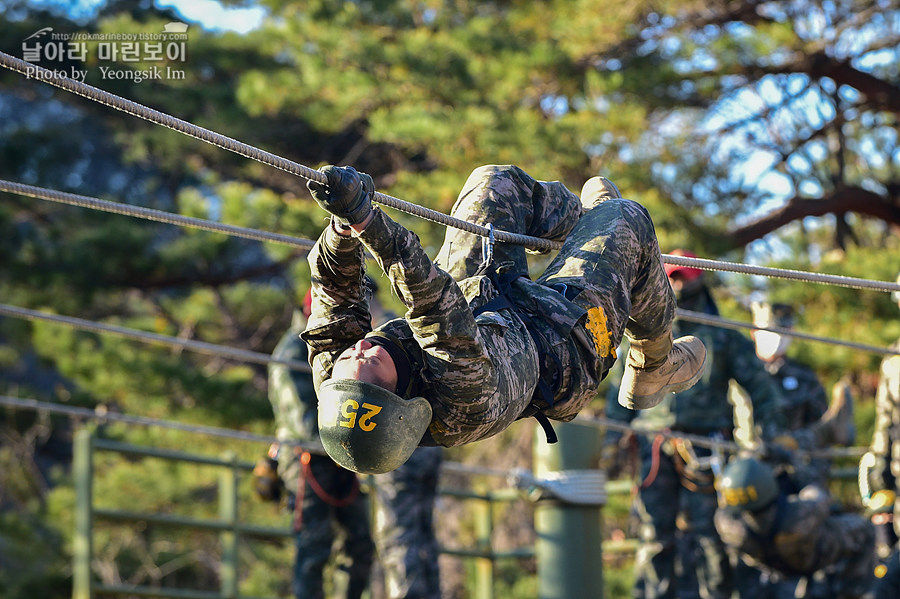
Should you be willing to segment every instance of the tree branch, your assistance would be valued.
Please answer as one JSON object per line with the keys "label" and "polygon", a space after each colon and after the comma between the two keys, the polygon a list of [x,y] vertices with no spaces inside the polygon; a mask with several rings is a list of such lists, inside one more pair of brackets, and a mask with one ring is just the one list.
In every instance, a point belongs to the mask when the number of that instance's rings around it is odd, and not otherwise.
{"label": "tree branch", "polygon": [[900,202],[895,198],[886,198],[859,187],[842,187],[829,196],[821,199],[791,198],[784,207],[742,227],[732,230],[728,236],[731,248],[741,248],[753,241],[757,240],[785,225],[808,216],[823,216],[827,214],[841,214],[852,212],[877,218],[895,226],[900,226]]}

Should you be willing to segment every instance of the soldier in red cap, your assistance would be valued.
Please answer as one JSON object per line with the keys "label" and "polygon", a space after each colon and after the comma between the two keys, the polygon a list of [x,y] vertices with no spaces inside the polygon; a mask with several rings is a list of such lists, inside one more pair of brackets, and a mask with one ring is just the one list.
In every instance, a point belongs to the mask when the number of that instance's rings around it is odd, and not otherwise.
{"label": "soldier in red cap", "polygon": [[[717,505],[710,449],[679,439],[638,435],[642,477],[635,506],[641,521],[641,545],[637,553],[635,597],[650,598],[699,597],[730,598],[734,584],[729,558],[715,528],[713,520]],[[673,328],[674,335],[691,335],[702,340],[708,351],[703,375],[693,388],[669,395],[653,408],[640,411],[609,410],[609,416],[631,422],[635,428],[646,430],[667,430],[731,440],[734,434],[734,410],[728,399],[730,381],[735,380],[750,395],[756,425],[764,440],[773,440],[783,428],[778,389],[756,355],[752,341],[737,331],[677,319]],[[718,311],[702,270],[696,267],[666,264],[665,268],[679,308],[717,316]],[[695,258],[695,253],[675,249],[670,255]],[[682,561],[681,581],[676,574],[676,559]],[[607,445],[615,441],[615,435],[608,435]]]}

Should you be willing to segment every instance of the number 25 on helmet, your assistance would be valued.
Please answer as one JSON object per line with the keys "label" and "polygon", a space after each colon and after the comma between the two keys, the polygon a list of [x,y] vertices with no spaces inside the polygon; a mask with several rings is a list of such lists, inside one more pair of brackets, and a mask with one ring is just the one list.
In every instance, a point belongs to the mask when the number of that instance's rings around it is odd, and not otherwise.
{"label": "number 25 on helmet", "polygon": [[432,416],[431,405],[422,397],[405,399],[377,385],[350,379],[331,379],[321,383],[318,394],[318,424],[320,437],[326,452],[337,464],[349,470],[366,474],[377,474],[392,471],[404,463],[416,448],[429,426]]}

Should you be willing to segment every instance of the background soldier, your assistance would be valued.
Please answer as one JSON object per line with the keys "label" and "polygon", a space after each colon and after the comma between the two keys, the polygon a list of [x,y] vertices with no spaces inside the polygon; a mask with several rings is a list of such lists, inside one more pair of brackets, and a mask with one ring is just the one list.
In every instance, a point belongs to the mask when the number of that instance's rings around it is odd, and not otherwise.
{"label": "background soldier", "polygon": [[[731,596],[733,581],[729,558],[714,526],[714,516],[717,506],[713,473],[713,451],[681,440],[638,434],[641,474],[636,508],[641,521],[640,534],[641,543],[636,558],[635,596],[649,599],[682,597],[699,595],[723,599]],[[634,412],[610,409],[610,417],[632,422],[637,429],[668,430],[727,439],[733,438],[734,411],[728,399],[729,380],[736,380],[750,396],[757,425],[761,427],[763,438],[771,441],[784,426],[779,409],[780,398],[771,378],[755,355],[752,342],[736,331],[678,320],[675,324],[676,334],[697,336],[707,348],[707,363],[700,381],[690,389],[667,397],[655,408]],[[701,269],[668,264],[665,268],[675,292],[679,307],[708,314],[719,314]],[[680,586],[675,576],[679,559],[685,571]],[[682,250],[674,250],[672,255],[695,256]]]}
{"label": "background soldier", "polygon": [[[785,354],[792,338],[773,331],[754,330],[752,334],[756,348],[756,354],[763,362],[766,370],[774,379],[781,392],[782,404],[786,428],[794,439],[795,446],[784,436],[779,437],[779,442],[793,449],[800,448],[807,450],[827,448],[833,444],[851,446],[855,438],[855,429],[853,419],[853,402],[849,385],[843,381],[838,382],[832,390],[832,402],[828,403],[825,390],[815,371]],[[779,327],[792,330],[795,320],[793,308],[787,304],[777,303],[753,302],[752,307],[754,325],[764,328]],[[794,478],[802,480],[804,485],[813,482],[825,487],[829,466],[828,459],[808,460],[796,465],[803,471],[794,473]],[[837,418],[835,425],[824,428],[817,423]]]}
{"label": "background soldier", "polygon": [[[791,337],[775,332],[754,330],[752,333],[757,357],[763,361],[765,369],[775,380],[781,391],[783,400],[782,409],[787,430],[796,430],[804,428],[819,420],[829,407],[825,390],[815,372],[807,366],[790,357],[786,353],[791,341]],[[795,320],[794,310],[790,305],[779,303],[754,302],[751,307],[754,325],[763,328],[779,327],[792,330]]]}
{"label": "background soldier", "polygon": [[[876,588],[878,599],[897,597],[900,586],[900,552],[897,545],[897,537],[900,533],[900,354],[887,356],[882,362],[876,400],[875,427],[869,453],[863,458],[866,469],[861,475],[867,478],[868,493],[863,495],[863,501],[879,524],[882,546],[893,544],[893,552],[878,571],[881,576]],[[900,305],[900,293],[894,292],[891,297]],[[890,347],[896,351],[900,351],[900,340]],[[891,536],[889,527],[892,520],[894,532]],[[889,508],[893,503],[893,514]],[[900,275],[896,281],[900,284]]]}
{"label": "background soldier", "polygon": [[391,472],[371,476],[375,503],[373,530],[376,548],[384,577],[385,599],[441,599],[439,568],[439,547],[435,534],[433,515],[440,469],[443,458],[443,449],[439,447],[420,447],[415,450],[407,462]]}
{"label": "background soldier", "polygon": [[[393,471],[369,477],[373,501],[373,536],[378,557],[374,578],[382,578],[384,590],[383,599],[441,599],[439,567],[439,545],[435,533],[433,516],[444,448],[436,447],[418,447],[406,462]],[[377,326],[395,317],[377,298],[379,287],[374,279],[367,277],[373,292],[369,307],[373,323]],[[373,588],[373,597],[381,597]]]}
{"label": "background soldier", "polygon": [[[813,369],[786,355],[792,337],[774,331],[756,330],[751,332],[756,350],[756,354],[781,391],[783,412],[787,430],[791,435],[778,436],[778,444],[788,449],[822,450],[833,444],[850,445],[855,437],[852,415],[852,401],[848,384],[842,382],[835,385],[831,407],[827,402],[825,390]],[[735,583],[741,598],[793,597],[798,584],[807,584],[800,578],[764,570],[758,571],[744,561],[738,561],[735,570]],[[824,458],[813,459],[794,452],[783,452],[782,459],[790,458],[789,462],[783,461],[779,468],[789,470],[789,477],[795,486],[793,493],[813,482],[825,490],[830,466],[829,460]],[[751,306],[754,325],[761,328],[775,328],[792,329],[795,323],[795,313],[793,307],[783,303],[753,302]]]}
{"label": "background soldier", "polygon": [[[277,461],[277,472],[287,492],[289,506],[294,514],[293,525],[296,554],[292,587],[296,599],[321,599],[325,598],[323,571],[332,556],[336,536],[340,537],[340,548],[336,557],[337,566],[348,573],[346,599],[359,599],[369,583],[373,554],[373,547],[368,518],[368,505],[356,474],[339,466],[327,456],[298,450],[288,444],[282,444],[275,449],[270,449],[270,459]],[[317,418],[317,401],[310,373],[297,371],[280,364],[269,364],[269,398],[273,408],[279,440],[313,444],[318,441]],[[310,295],[306,295],[302,313],[295,311],[293,322],[274,350],[273,357],[284,360],[307,362],[308,349],[298,335],[304,330],[309,313]],[[257,473],[259,481],[262,469],[258,464]]]}
{"label": "background soldier", "polygon": [[[874,561],[874,531],[870,523],[860,515],[835,513],[827,491],[816,485],[808,485],[796,493],[784,492],[771,467],[754,458],[744,457],[732,460],[724,470],[719,485],[723,505],[715,515],[716,527],[723,541],[746,561],[757,568],[774,571],[786,577],[806,577],[807,584],[816,571],[827,571],[827,596],[837,599],[859,599],[870,590]],[[785,597],[810,596],[800,586]],[[783,596],[768,592],[759,597],[770,599]]]}

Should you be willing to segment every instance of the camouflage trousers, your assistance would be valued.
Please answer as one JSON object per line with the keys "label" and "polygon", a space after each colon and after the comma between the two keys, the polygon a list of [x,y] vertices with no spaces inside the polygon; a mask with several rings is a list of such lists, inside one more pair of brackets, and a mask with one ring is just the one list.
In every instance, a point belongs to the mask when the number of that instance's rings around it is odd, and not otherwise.
{"label": "camouflage trousers", "polygon": [[884,561],[882,565],[885,567],[884,571],[879,572],[880,576],[875,582],[873,586],[873,599],[893,599],[897,597],[897,589],[900,588],[900,547],[895,547],[893,551]]}
{"label": "camouflage trousers", "polygon": [[[660,443],[641,435],[639,441],[642,476],[636,506],[640,521],[640,546],[636,555],[634,596],[645,599],[670,599],[693,596],[723,599],[730,597],[732,589],[732,571],[726,549],[715,528],[714,518],[718,503],[710,474],[705,472],[691,472],[673,449],[670,442]],[[709,457],[709,449],[694,446],[694,452],[698,458]],[[691,568],[690,572],[679,573],[679,568]],[[686,583],[697,588],[685,588]]]}
{"label": "camouflage trousers", "polygon": [[[452,210],[455,217],[484,226],[491,224],[495,229],[564,242],[557,255],[536,282],[565,291],[565,296],[589,311],[602,307],[613,348],[617,346],[626,331],[631,338],[644,339],[659,337],[670,329],[675,307],[675,299],[664,270],[654,226],[647,209],[632,200],[607,199],[586,210],[579,197],[557,181],[537,181],[518,167],[490,165],[478,168],[470,175]],[[435,262],[458,281],[473,275],[482,262],[482,237],[450,227]],[[518,244],[496,243],[493,251],[495,263],[512,262],[518,273],[528,273],[526,249]],[[604,373],[615,362],[615,354],[603,357]]]}
{"label": "camouflage trousers", "polygon": [[443,459],[443,447],[420,447],[414,451],[409,460],[394,471],[371,477],[374,496],[374,539],[385,582],[385,599],[440,599],[441,595],[438,561],[439,548],[435,533],[433,516],[440,466]]}
{"label": "camouflage trousers", "polygon": [[291,489],[294,500],[294,537],[296,552],[292,589],[297,599],[325,599],[323,572],[336,549],[335,564],[348,573],[347,599],[359,599],[369,583],[374,550],[370,530],[366,497],[359,492],[357,475],[336,465],[329,457],[312,454],[306,475],[298,478],[297,487]]}
{"label": "camouflage trousers", "polygon": [[871,586],[874,579],[875,554],[874,549],[874,528],[869,521],[858,514],[847,513],[833,515],[825,521],[816,543],[808,549],[817,557],[818,563],[823,564],[826,576],[826,588],[831,596],[841,599],[858,599],[864,597]]}

